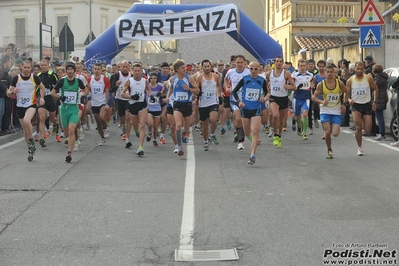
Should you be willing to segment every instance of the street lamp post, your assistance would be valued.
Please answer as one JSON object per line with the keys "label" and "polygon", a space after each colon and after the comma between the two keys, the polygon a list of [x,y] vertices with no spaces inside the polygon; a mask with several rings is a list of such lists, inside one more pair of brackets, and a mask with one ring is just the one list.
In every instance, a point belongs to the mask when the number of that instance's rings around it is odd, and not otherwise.
{"label": "street lamp post", "polygon": [[89,29],[90,27],[89,32],[89,43],[93,42],[92,41],[92,0],[89,0]]}

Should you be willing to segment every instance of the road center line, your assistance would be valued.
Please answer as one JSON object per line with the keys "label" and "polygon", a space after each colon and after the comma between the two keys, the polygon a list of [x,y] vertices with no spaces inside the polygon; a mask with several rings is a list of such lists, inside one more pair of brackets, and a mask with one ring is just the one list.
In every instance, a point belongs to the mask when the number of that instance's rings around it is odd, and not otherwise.
{"label": "road center line", "polygon": [[187,156],[185,185],[184,194],[183,211],[182,216],[182,220],[180,236],[180,250],[193,250],[194,240],[193,236],[194,234],[194,220],[195,216],[194,199],[195,175],[195,154],[192,135],[191,135],[186,151]]}

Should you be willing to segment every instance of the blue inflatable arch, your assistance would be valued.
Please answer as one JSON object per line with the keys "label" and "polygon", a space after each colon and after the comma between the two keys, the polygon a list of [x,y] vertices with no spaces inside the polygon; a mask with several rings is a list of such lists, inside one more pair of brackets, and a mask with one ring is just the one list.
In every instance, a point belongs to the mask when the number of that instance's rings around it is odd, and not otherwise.
{"label": "blue inflatable arch", "polygon": [[[227,33],[258,60],[259,62],[268,64],[272,62],[276,56],[282,56],[282,47],[239,9],[239,24],[236,30],[228,32]],[[116,28],[114,23],[91,43],[87,46],[85,54],[86,66],[89,67],[96,62],[100,61],[109,63],[116,55],[126,47],[130,43],[118,44]],[[218,5],[175,5],[139,4],[135,3],[130,9],[126,11],[125,15],[131,13],[160,14],[164,14],[166,10],[171,10],[176,13],[186,11],[192,11],[198,9],[213,7]],[[174,39],[173,36],[169,39]]]}

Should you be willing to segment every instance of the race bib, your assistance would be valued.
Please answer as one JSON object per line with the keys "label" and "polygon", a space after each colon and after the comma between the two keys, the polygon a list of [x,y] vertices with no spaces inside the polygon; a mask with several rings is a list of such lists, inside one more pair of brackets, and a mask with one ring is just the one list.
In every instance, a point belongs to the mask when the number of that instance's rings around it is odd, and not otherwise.
{"label": "race bib", "polygon": [[77,104],[77,94],[76,92],[66,91],[65,90],[64,95],[66,98],[64,102],[66,104]]}
{"label": "race bib", "polygon": [[303,87],[299,88],[302,90],[309,90],[310,86],[310,83],[308,82],[303,82],[302,85],[303,83]]}
{"label": "race bib", "polygon": [[327,94],[326,97],[326,99],[328,102],[327,106],[336,106],[339,100],[339,94]]}
{"label": "race bib", "polygon": [[179,101],[187,101],[189,100],[188,93],[189,92],[176,92],[176,99],[174,100]]}
{"label": "race bib", "polygon": [[247,88],[246,91],[245,95],[245,99],[249,101],[258,101],[259,99],[259,89],[257,89]]}
{"label": "race bib", "polygon": [[366,89],[365,87],[362,87],[358,88],[354,88],[353,91],[354,95],[365,95],[366,93]]}
{"label": "race bib", "polygon": [[100,94],[102,90],[101,88],[93,88],[92,90],[93,94]]}
{"label": "race bib", "polygon": [[20,97],[19,101],[22,107],[27,107],[31,105],[31,98],[29,97]]}

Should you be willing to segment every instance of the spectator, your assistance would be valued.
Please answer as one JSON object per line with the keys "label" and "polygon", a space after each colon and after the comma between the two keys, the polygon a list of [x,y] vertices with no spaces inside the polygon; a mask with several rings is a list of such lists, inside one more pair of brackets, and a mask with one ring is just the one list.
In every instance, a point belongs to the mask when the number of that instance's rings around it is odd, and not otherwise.
{"label": "spectator", "polygon": [[375,64],[374,60],[372,56],[369,55],[365,57],[365,67],[366,65],[365,72],[367,74],[372,74],[372,69]]}
{"label": "spectator", "polygon": [[18,67],[20,70],[21,71],[22,71],[23,61],[21,58],[16,58],[14,62],[14,66]]}
{"label": "spectator", "polygon": [[6,92],[9,86],[8,77],[8,70],[11,66],[12,62],[11,63],[11,58],[9,55],[5,55],[1,58],[0,73],[0,136],[2,136],[6,134],[8,127],[7,120],[4,116],[6,108],[6,104],[7,96]]}
{"label": "spectator", "polygon": [[[17,108],[16,107],[16,96],[15,93],[12,97],[8,99],[7,110],[7,121],[9,121],[10,128],[13,132],[22,130],[21,127],[19,120],[16,113]],[[9,84],[11,84],[11,80],[20,73],[20,69],[17,67],[12,67],[9,72],[8,74],[9,78]]]}
{"label": "spectator", "polygon": [[384,140],[386,139],[385,134],[385,123],[383,114],[383,110],[385,110],[387,105],[388,99],[387,89],[388,85],[388,75],[384,72],[383,71],[383,66],[378,64],[374,64],[372,68],[373,73],[375,82],[378,88],[378,97],[379,98],[375,99],[377,107],[376,108],[375,114],[378,124],[379,131],[379,135],[374,139],[377,140]]}
{"label": "spectator", "polygon": [[349,66],[349,76],[353,76],[355,73],[355,63],[350,63]]}

